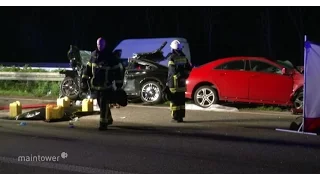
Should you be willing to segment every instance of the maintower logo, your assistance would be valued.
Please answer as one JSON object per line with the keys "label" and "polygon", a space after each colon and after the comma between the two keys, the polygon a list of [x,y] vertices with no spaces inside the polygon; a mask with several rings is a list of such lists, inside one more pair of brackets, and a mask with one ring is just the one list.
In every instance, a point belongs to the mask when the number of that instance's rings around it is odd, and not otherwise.
{"label": "maintower logo", "polygon": [[65,159],[68,157],[68,153],[64,152],[63,152],[58,156],[48,156],[36,155],[32,155],[32,154],[29,156],[20,156],[18,157],[18,161],[33,162],[33,161],[36,162],[56,162],[60,160],[60,158]]}

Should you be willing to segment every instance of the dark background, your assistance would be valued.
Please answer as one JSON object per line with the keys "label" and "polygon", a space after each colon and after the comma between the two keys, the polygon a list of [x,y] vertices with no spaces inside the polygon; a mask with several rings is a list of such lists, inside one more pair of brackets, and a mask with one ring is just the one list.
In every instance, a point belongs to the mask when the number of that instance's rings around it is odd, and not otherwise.
{"label": "dark background", "polygon": [[113,47],[122,40],[128,38],[175,37],[185,37],[190,44],[192,59],[193,63],[198,65],[218,58],[232,56],[263,56],[273,59],[290,60],[296,65],[303,65],[303,37],[306,33],[309,40],[320,43],[320,29],[318,28],[320,19],[320,8],[316,7],[1,7],[0,11],[1,29],[0,39],[1,43],[1,56],[0,63],[9,61],[20,62],[67,62],[66,54],[70,44],[78,45],[81,49],[94,50],[97,37],[104,36],[108,41],[108,46]]}

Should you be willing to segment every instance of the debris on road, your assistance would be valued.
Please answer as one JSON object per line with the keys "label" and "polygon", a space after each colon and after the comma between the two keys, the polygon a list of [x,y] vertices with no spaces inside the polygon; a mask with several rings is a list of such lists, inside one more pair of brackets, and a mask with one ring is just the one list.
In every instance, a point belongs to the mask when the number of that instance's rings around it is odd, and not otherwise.
{"label": "debris on road", "polygon": [[239,109],[234,107],[222,106],[223,105],[214,104],[207,108],[203,108],[194,104],[186,104],[186,110],[198,110],[209,111],[226,112],[239,112]]}
{"label": "debris on road", "polygon": [[25,122],[20,122],[20,124],[18,125],[22,126],[26,126],[28,124]]}

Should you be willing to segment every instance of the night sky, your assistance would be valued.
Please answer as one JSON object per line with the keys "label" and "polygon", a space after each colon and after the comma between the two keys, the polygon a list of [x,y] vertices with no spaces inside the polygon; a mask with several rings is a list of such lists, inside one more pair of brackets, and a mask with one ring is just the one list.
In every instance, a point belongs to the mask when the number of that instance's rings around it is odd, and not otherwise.
{"label": "night sky", "polygon": [[303,37],[306,33],[309,40],[320,44],[320,30],[319,26],[320,18],[320,8],[316,7],[1,7],[0,11],[1,27],[1,58],[0,62],[12,61],[17,62],[68,62],[66,55],[70,44],[76,45],[81,49],[94,50],[97,37],[103,36],[107,39],[109,47],[112,48],[123,39],[130,38],[185,37],[190,45],[193,64],[199,65],[218,58],[232,56],[262,56],[273,59],[290,60],[296,65],[301,65],[303,61]]}

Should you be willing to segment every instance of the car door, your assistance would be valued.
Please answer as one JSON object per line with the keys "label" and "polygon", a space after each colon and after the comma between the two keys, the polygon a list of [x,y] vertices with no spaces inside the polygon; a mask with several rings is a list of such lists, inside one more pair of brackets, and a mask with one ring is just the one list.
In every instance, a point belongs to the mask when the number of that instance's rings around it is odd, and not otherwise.
{"label": "car door", "polygon": [[255,101],[275,103],[283,103],[287,102],[290,98],[290,94],[292,93],[293,84],[293,80],[292,76],[288,75],[283,75],[280,68],[275,66],[270,63],[264,61],[256,60],[250,60],[250,65],[251,73],[249,83],[249,99]]}
{"label": "car door", "polygon": [[235,60],[227,62],[221,65],[214,69],[218,72],[216,73],[218,77],[215,76],[213,80],[215,83],[216,81],[218,85],[220,90],[220,96],[221,96],[226,99],[230,98],[237,99],[248,99],[248,92],[249,72],[245,70],[246,62],[247,61],[243,60],[239,59],[240,60]]}

